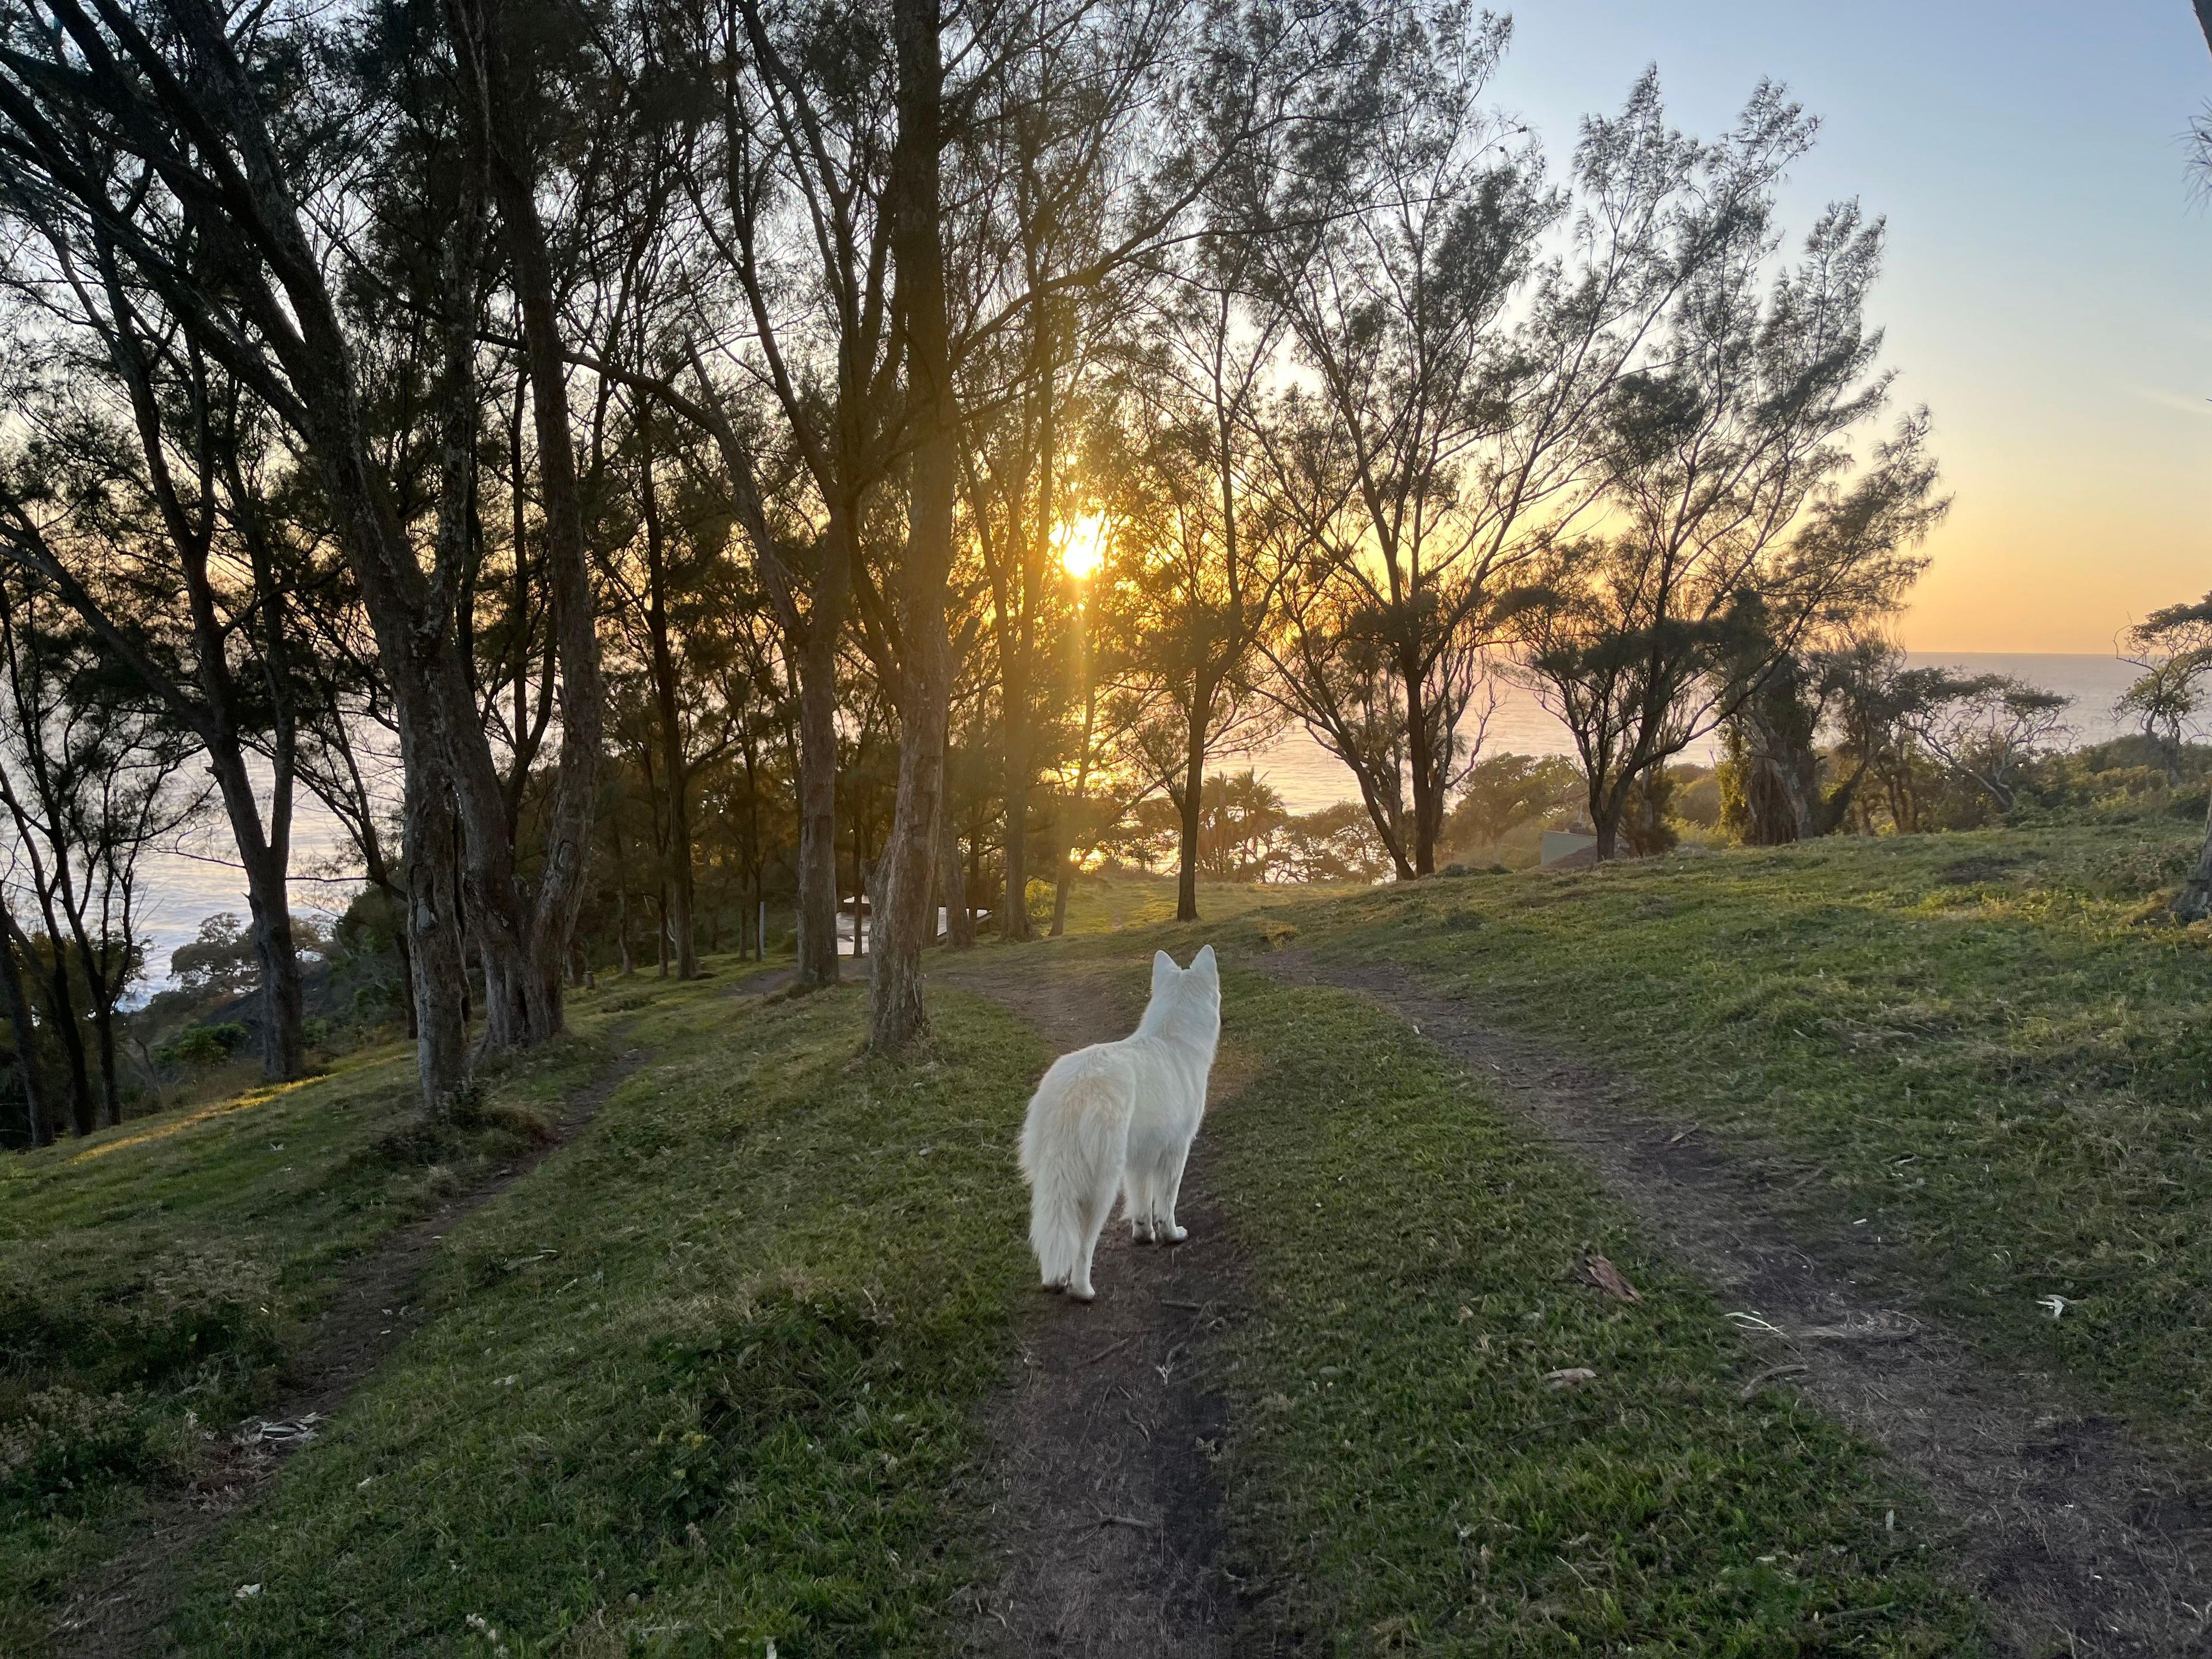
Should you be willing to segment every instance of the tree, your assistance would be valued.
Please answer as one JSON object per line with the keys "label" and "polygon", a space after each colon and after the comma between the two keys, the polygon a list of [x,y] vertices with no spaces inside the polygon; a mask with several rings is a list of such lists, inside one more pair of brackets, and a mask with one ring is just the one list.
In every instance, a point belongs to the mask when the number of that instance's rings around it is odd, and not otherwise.
{"label": "tree", "polygon": [[[2161,751],[2167,755],[2168,778],[2173,777],[2181,725],[2199,706],[2201,678],[2212,666],[2212,593],[2203,599],[2158,610],[2130,631],[2126,642],[2145,674],[2124,696],[2121,706],[2136,712],[2156,742],[2162,733],[2171,739],[2171,748],[2161,741]],[[2190,923],[2212,917],[2212,816],[2209,816],[2205,842],[2172,907],[2177,917]]]}
{"label": "tree", "polygon": [[1520,826],[1576,805],[1584,796],[1583,780],[1573,763],[1560,756],[1533,757],[1502,752],[1480,758],[1468,770],[1457,800],[1448,815],[1441,840],[1443,846],[1458,853],[1494,848]]}
{"label": "tree", "polygon": [[2009,676],[1993,674],[1960,677],[1940,668],[1908,670],[1900,678],[1899,700],[1905,711],[1904,720],[1921,743],[1943,763],[1984,790],[2000,811],[2009,811],[2015,803],[2021,773],[2027,761],[2065,730],[2063,716],[2071,699]]}
{"label": "tree", "polygon": [[[261,483],[270,456],[261,410],[186,342],[151,338],[123,282],[119,262],[95,227],[98,283],[76,274],[65,238],[49,244],[53,264],[72,276],[56,298],[27,271],[14,273],[23,319],[37,326],[41,306],[65,308],[44,356],[60,382],[17,409],[34,434],[0,473],[0,554],[47,578],[119,665],[204,750],[228,820],[256,923],[256,945],[270,1016],[263,1030],[264,1076],[296,1078],[304,1066],[303,997],[287,890],[298,749],[295,594],[304,574],[275,528]],[[247,756],[258,746],[268,763],[267,815]],[[89,362],[70,361],[70,334],[88,335],[97,348]],[[36,385],[36,362],[21,364],[27,384]]]}
{"label": "tree", "polygon": [[[71,1127],[79,1135],[121,1121],[123,1103],[115,1030],[119,1006],[143,965],[143,941],[138,929],[138,862],[146,849],[176,830],[198,810],[200,797],[177,783],[189,746],[134,703],[81,623],[33,578],[0,568],[0,809],[13,833],[14,852],[43,926],[45,951],[21,938],[9,941],[45,959],[46,1012],[66,1060]],[[91,1025],[96,1055],[88,1055],[78,1024],[80,1009]],[[95,1056],[99,1092],[96,1108],[92,1091]]]}
{"label": "tree", "polygon": [[[70,4],[10,13],[0,82],[0,202],[90,270],[108,246],[135,295],[270,410],[312,462],[373,628],[399,738],[406,784],[404,857],[425,1106],[443,1112],[463,1088],[463,927],[486,970],[489,1047],[535,1042],[560,1027],[558,963],[581,869],[578,815],[588,808],[597,717],[595,635],[574,487],[556,319],[535,205],[536,171],[521,136],[520,74],[502,17],[464,10],[451,40],[453,77],[401,110],[392,144],[363,146],[359,124],[328,118],[343,93],[316,71],[338,60],[315,50],[316,19],[258,13],[234,30],[206,0],[149,0],[90,15]],[[557,593],[567,745],[545,858],[534,884],[516,875],[498,776],[474,700],[472,665],[453,614],[473,549],[472,488],[479,409],[477,350],[494,196],[514,269],[534,398],[550,583]],[[381,228],[393,236],[415,224],[415,273],[435,297],[392,311],[434,340],[443,369],[432,400],[441,459],[432,569],[419,562],[407,514],[413,451],[380,444],[368,365],[376,360],[372,315],[349,314],[331,279],[362,171],[415,193]]]}
{"label": "tree", "polygon": [[1188,260],[1141,319],[1097,413],[1091,467],[1108,489],[1113,559],[1091,584],[1091,594],[1125,612],[1128,631],[1140,638],[1125,750],[1140,793],[1164,787],[1180,815],[1177,919],[1195,920],[1204,781],[1210,760],[1250,747],[1279,729],[1283,715],[1266,690],[1264,642],[1289,566],[1284,518],[1255,486],[1262,462],[1256,416],[1280,343],[1279,328],[1254,319],[1240,301],[1252,244],[1215,206]]}
{"label": "tree", "polygon": [[195,939],[172,952],[168,967],[179,988],[197,1000],[230,999],[244,994],[255,982],[252,936],[235,914],[225,912],[204,918]]}
{"label": "tree", "polygon": [[1264,314],[1285,329],[1308,376],[1279,400],[1272,425],[1273,483],[1308,550],[1285,588],[1284,623],[1271,651],[1285,703],[1351,771],[1401,877],[1430,874],[1449,797],[1474,751],[1460,726],[1477,690],[1510,571],[1528,556],[1522,520],[1538,501],[1571,487],[1550,462],[1558,434],[1541,434],[1542,398],[1559,395],[1513,328],[1513,305],[1539,267],[1540,241],[1563,210],[1523,127],[1480,105],[1510,33],[1507,21],[1449,1],[1395,9],[1377,21],[1373,48],[1317,140],[1252,179],[1250,282]]}
{"label": "tree", "polygon": [[2160,753],[2170,784],[2179,781],[2179,753],[2188,729],[2204,705],[2203,678],[2212,669],[2212,594],[2203,599],[2161,610],[2127,632],[2121,657],[2142,672],[2116,703],[2116,715],[2134,718]]}
{"label": "tree", "polygon": [[[1830,835],[1843,824],[1873,763],[1875,747],[1862,744],[1838,751],[1850,768],[1830,787],[1823,789],[1818,740],[1838,704],[1866,693],[1865,659],[1852,647],[1788,652],[1775,659],[1759,685],[1723,724],[1723,824],[1748,845],[1777,846]],[[1862,699],[1860,731],[1869,710]]]}
{"label": "tree", "polygon": [[[1941,514],[1923,411],[1910,416],[1859,465],[1849,440],[1884,406],[1889,378],[1874,371],[1881,338],[1863,323],[1864,300],[1878,269],[1881,228],[1850,204],[1830,208],[1813,227],[1796,269],[1765,276],[1778,244],[1771,217],[1775,173],[1809,142],[1810,125],[1774,88],[1761,88],[1734,134],[1682,163],[1700,188],[1668,217],[1689,276],[1671,288],[1646,349],[1615,379],[1583,441],[1601,477],[1611,526],[1556,542],[1531,568],[1540,598],[1516,622],[1526,678],[1572,734],[1584,771],[1599,858],[1613,858],[1631,794],[1645,774],[1742,711],[1792,653],[1820,634],[1887,609],[1921,566],[1910,551]],[[1630,153],[1659,139],[1620,139]],[[1599,167],[1601,177],[1626,161],[1626,153]]]}

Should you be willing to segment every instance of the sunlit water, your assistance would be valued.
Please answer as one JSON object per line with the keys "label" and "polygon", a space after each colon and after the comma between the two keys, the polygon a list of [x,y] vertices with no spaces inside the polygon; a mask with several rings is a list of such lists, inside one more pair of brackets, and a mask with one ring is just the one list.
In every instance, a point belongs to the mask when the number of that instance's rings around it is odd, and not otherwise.
{"label": "sunlit water", "polygon": [[[143,899],[153,978],[165,979],[169,952],[197,934],[202,919],[220,911],[247,912],[243,884],[218,821],[186,846],[149,859],[144,872]],[[2074,697],[2070,718],[2077,741],[2101,741],[2121,730],[2112,706],[2136,674],[2130,665],[2107,657],[2081,654],[1961,653],[1923,658],[1967,672],[2007,672]],[[1227,770],[1249,764],[1279,791],[1292,811],[1305,811],[1357,796],[1347,771],[1301,728],[1293,728],[1249,758],[1230,757],[1220,763]],[[356,884],[348,842],[336,820],[311,799],[301,802],[295,830],[295,908],[328,916],[343,908]],[[1567,732],[1527,691],[1503,684],[1482,744],[1486,753],[1571,754]],[[1688,757],[1711,763],[1711,743]]]}

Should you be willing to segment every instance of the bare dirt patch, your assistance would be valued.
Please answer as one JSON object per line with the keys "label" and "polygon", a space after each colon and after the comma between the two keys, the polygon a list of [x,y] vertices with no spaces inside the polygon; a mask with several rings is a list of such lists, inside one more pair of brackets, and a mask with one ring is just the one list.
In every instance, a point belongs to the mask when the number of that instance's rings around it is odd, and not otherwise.
{"label": "bare dirt patch", "polygon": [[[1147,1659],[1194,1659],[1233,1650],[1234,1603],[1220,1575],[1220,1491],[1212,1460],[1227,1425],[1226,1401],[1207,1385],[1203,1359],[1208,1339],[1242,1304],[1236,1261],[1209,1183],[1206,1134],[1200,1129],[1177,1212],[1192,1236],[1180,1247],[1138,1247],[1118,1219],[1102,1238],[1094,1273],[1099,1300],[1087,1306],[1042,1292],[1020,1337],[1020,1361],[988,1416],[994,1446],[994,1583],[982,1593],[968,1648],[981,1653],[1143,1656]],[[945,979],[991,997],[1030,1024],[1059,1051],[1127,1035],[1143,1008],[1149,953],[1104,974],[1056,962],[1048,946],[998,949],[939,966]]]}
{"label": "bare dirt patch", "polygon": [[1987,1598],[2003,1653],[2089,1656],[2212,1655],[2212,1504],[2177,1460],[2142,1443],[2111,1419],[2084,1412],[2055,1377],[1991,1363],[1917,1305],[1889,1248],[1866,1234],[1798,1237],[1780,1220],[1777,1190],[1717,1153],[1692,1125],[1654,1121],[1639,1113],[1633,1084],[1566,1060],[1522,1036],[1482,1024],[1462,1003],[1425,993],[1397,969],[1320,963],[1295,950],[1251,962],[1293,982],[1324,984],[1370,997],[1480,1077],[1632,1207],[1656,1241],[1710,1281],[1770,1359],[1759,1379],[1793,1389],[1881,1446],[1919,1480],[1953,1525],[1953,1568]]}
{"label": "bare dirt patch", "polygon": [[182,1492],[158,1500],[140,1541],[89,1576],[66,1602],[53,1628],[57,1659],[135,1659],[164,1650],[157,1632],[177,1605],[191,1555],[249,1500],[288,1455],[325,1425],[349,1394],[417,1328],[424,1313],[407,1300],[446,1233],[527,1175],[588,1124],[619,1085],[647,1061],[644,1051],[625,1050],[567,1100],[562,1115],[543,1141],[349,1266],[307,1342],[287,1361],[287,1393],[262,1417],[250,1419],[214,1445],[209,1463]]}

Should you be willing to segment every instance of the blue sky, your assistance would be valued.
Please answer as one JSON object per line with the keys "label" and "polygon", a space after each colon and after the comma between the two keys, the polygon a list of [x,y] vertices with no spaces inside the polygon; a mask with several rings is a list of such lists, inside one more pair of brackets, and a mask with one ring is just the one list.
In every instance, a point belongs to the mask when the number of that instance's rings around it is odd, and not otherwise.
{"label": "blue sky", "polygon": [[1532,0],[1513,8],[1515,42],[1495,88],[1498,101],[1529,119],[1563,170],[1583,112],[1617,106],[1637,73],[1656,62],[1677,125],[1708,135],[1728,124],[1760,76],[1778,79],[1824,123],[1820,145],[1789,180],[1784,222],[1796,234],[1826,200],[1853,195],[1890,222],[1887,266],[1875,302],[1903,399],[1930,405],[1954,507],[1901,633],[1907,646],[1927,650],[2109,651],[2116,632],[2147,610],[2212,589],[2212,209],[2193,199],[2184,141],[2191,117],[2212,103],[2212,58],[2186,0],[2088,0],[2088,3],[1778,0]]}

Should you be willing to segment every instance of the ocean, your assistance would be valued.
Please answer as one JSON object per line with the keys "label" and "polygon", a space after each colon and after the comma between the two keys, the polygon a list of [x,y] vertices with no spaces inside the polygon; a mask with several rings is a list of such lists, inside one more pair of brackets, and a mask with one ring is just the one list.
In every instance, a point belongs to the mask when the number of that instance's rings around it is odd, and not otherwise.
{"label": "ocean", "polygon": [[[243,886],[218,820],[190,841],[149,858],[143,867],[143,911],[151,943],[149,978],[153,989],[167,979],[168,953],[196,935],[203,918],[223,911],[248,912]],[[2136,675],[2132,667],[2107,656],[2087,654],[1928,653],[1917,659],[1975,673],[2002,672],[2061,692],[2075,699],[2069,719],[2076,742],[2100,741],[2119,732],[2112,706]],[[1306,811],[1357,796],[1346,769],[1297,726],[1249,757],[1224,757],[1218,765],[1232,771],[1248,764],[1277,788],[1292,811]],[[294,902],[297,910],[331,918],[343,908],[357,883],[343,831],[319,804],[307,799],[301,803],[295,830]],[[1483,738],[1485,753],[1571,754],[1567,732],[1524,690],[1500,684],[1500,699]],[[1711,763],[1711,744],[1689,757]]]}
{"label": "ocean", "polygon": [[[1966,673],[2004,673],[2072,697],[2069,718],[2074,743],[2103,742],[2122,732],[2112,707],[2139,671],[2109,656],[2082,653],[1925,653],[1914,655],[1916,665],[1947,666]],[[1237,770],[1247,763],[1279,791],[1291,811],[1307,812],[1358,795],[1346,769],[1300,727],[1294,727],[1249,757],[1222,762],[1223,769]],[[1485,732],[1482,748],[1485,754],[1572,755],[1573,745],[1565,728],[1525,690],[1499,682],[1499,700]],[[1709,738],[1683,757],[1709,766],[1716,757],[1717,741]]]}

